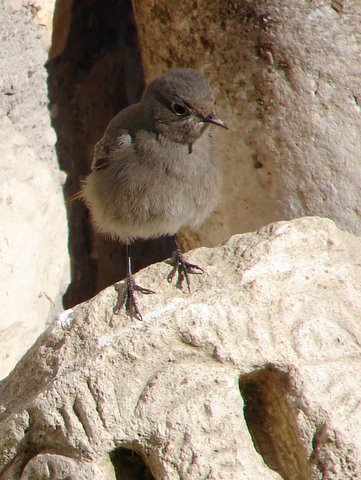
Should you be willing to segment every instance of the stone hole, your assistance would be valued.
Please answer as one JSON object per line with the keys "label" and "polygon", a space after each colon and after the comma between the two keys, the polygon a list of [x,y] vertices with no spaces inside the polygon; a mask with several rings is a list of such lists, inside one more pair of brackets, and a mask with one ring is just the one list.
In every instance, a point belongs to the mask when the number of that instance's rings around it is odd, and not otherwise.
{"label": "stone hole", "polygon": [[[66,173],[66,182],[64,188],[64,198],[67,207],[69,230],[69,252],[71,260],[72,280],[63,300],[64,307],[69,308],[80,302],[88,299],[107,286],[125,277],[125,265],[124,248],[117,242],[97,235],[92,228],[87,210],[80,200],[70,201],[69,197],[79,191],[81,181],[90,171],[94,144],[100,139],[108,123],[115,114],[128,105],[138,101],[144,88],[144,81],[137,39],[137,33],[130,0],[73,0],[72,4],[58,0],[55,8],[53,46],[54,56],[47,63],[48,74],[49,108],[57,138],[56,148],[60,169]],[[140,242],[134,245],[133,272],[171,255],[171,243],[167,238],[156,241]]]}
{"label": "stone hole", "polygon": [[278,370],[272,367],[268,367],[258,371],[242,376],[239,383],[241,392],[244,402],[244,415],[256,450],[263,458],[264,462],[286,480],[310,480],[307,454],[301,443],[299,430],[297,425],[295,412],[289,399],[290,395],[289,377],[287,373]]}
{"label": "stone hole", "polygon": [[115,475],[116,480],[155,480],[149,469],[145,463],[140,455],[133,450],[128,448],[120,447],[110,453],[110,458],[112,463],[114,467]]}

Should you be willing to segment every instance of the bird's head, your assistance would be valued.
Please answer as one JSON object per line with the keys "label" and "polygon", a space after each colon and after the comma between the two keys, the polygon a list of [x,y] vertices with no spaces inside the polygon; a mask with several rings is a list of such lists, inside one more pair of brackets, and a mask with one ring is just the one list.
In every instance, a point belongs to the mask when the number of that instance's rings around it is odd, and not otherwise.
{"label": "bird's head", "polygon": [[156,132],[175,142],[183,144],[193,144],[201,135],[210,123],[225,128],[229,128],[216,115],[213,93],[207,81],[200,72],[190,69],[170,70],[156,78],[147,87],[142,98],[142,104]]}

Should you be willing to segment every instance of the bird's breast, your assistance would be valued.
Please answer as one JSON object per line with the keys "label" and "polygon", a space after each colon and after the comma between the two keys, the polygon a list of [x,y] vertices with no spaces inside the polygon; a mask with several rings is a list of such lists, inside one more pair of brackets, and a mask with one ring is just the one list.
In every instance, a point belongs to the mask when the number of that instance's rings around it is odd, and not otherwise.
{"label": "bird's breast", "polygon": [[149,213],[149,217],[157,218],[172,222],[176,221],[182,226],[198,227],[205,219],[213,209],[218,200],[220,181],[220,172],[211,136],[207,132],[193,144],[190,152],[189,146],[169,141],[163,137],[154,138],[148,142],[142,142],[141,152],[136,156],[143,162],[140,169],[143,173],[145,188],[139,198],[140,206],[139,210],[146,209]]}

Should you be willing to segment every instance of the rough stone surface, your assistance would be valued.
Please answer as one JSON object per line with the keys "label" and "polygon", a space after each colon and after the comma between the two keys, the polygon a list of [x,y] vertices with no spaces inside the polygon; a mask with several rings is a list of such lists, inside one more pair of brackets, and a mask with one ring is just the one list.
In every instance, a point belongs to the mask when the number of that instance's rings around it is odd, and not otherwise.
{"label": "rough stone surface", "polygon": [[189,259],[205,267],[204,275],[192,276],[193,293],[183,292],[165,281],[170,268],[166,262],[153,265],[137,275],[138,284],[157,289],[157,294],[139,298],[144,322],[112,314],[117,297],[114,288],[108,288],[90,301],[65,312],[39,339],[7,378],[0,383],[0,479],[78,479],[210,479],[217,480],[318,479],[341,480],[361,478],[361,413],[359,405],[361,386],[360,354],[361,350],[361,239],[340,230],[329,220],[314,217],[273,224],[255,233],[232,237],[228,243],[215,249],[200,249],[189,253]]}
{"label": "rough stone surface", "polygon": [[61,297],[69,278],[69,261],[67,249],[67,224],[61,185],[62,178],[58,170],[54,149],[55,135],[50,125],[47,96],[45,63],[47,58],[46,47],[46,27],[36,19],[42,8],[36,2],[0,1],[0,18],[2,45],[0,56],[0,140],[1,162],[0,181],[1,185],[0,204],[1,233],[0,240],[1,271],[0,316],[0,379],[7,374],[52,318],[61,310]]}
{"label": "rough stone surface", "polygon": [[360,207],[361,185],[360,153],[361,147],[361,64],[358,60],[361,55],[361,4],[360,0],[340,1],[321,0],[310,2],[299,0],[243,0],[170,2],[166,0],[133,0],[145,75],[148,80],[166,69],[187,66],[201,69],[215,88],[219,112],[231,128],[230,132],[217,132],[224,171],[224,201],[197,237],[189,237],[190,245],[205,244],[214,245],[228,238],[230,234],[253,230],[271,221],[288,219],[306,215],[318,215],[331,218],[342,228],[357,234],[361,233]]}

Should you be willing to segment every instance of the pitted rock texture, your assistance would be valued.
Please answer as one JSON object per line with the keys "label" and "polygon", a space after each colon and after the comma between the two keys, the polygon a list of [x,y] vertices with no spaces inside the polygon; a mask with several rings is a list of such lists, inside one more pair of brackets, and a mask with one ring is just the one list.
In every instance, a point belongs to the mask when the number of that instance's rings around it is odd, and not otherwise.
{"label": "pitted rock texture", "polygon": [[0,151],[1,160],[0,179],[0,219],[1,223],[0,246],[0,276],[1,280],[0,297],[0,379],[8,374],[17,362],[45,328],[62,309],[61,300],[70,276],[69,256],[67,249],[67,222],[62,189],[63,176],[59,171],[54,146],[56,139],[49,116],[45,63],[47,59],[46,41],[47,31],[44,23],[49,14],[38,17],[43,11],[39,2],[11,1],[0,1],[0,26],[2,45],[0,56]]}
{"label": "pitted rock texture", "polygon": [[141,479],[174,480],[325,479],[340,480],[361,478],[361,416],[359,405],[361,386],[361,282],[361,239],[340,230],[329,220],[314,217],[273,224],[255,233],[232,237],[228,243],[215,249],[199,249],[188,254],[189,260],[203,266],[206,273],[192,276],[192,293],[183,292],[165,280],[171,267],[165,262],[151,266],[137,275],[138,284],[158,290],[156,295],[138,297],[144,318],[143,322],[112,313],[117,299],[115,288],[108,288],[91,300],[65,312],[39,339],[0,386],[0,478],[8,480],[61,479]]}

